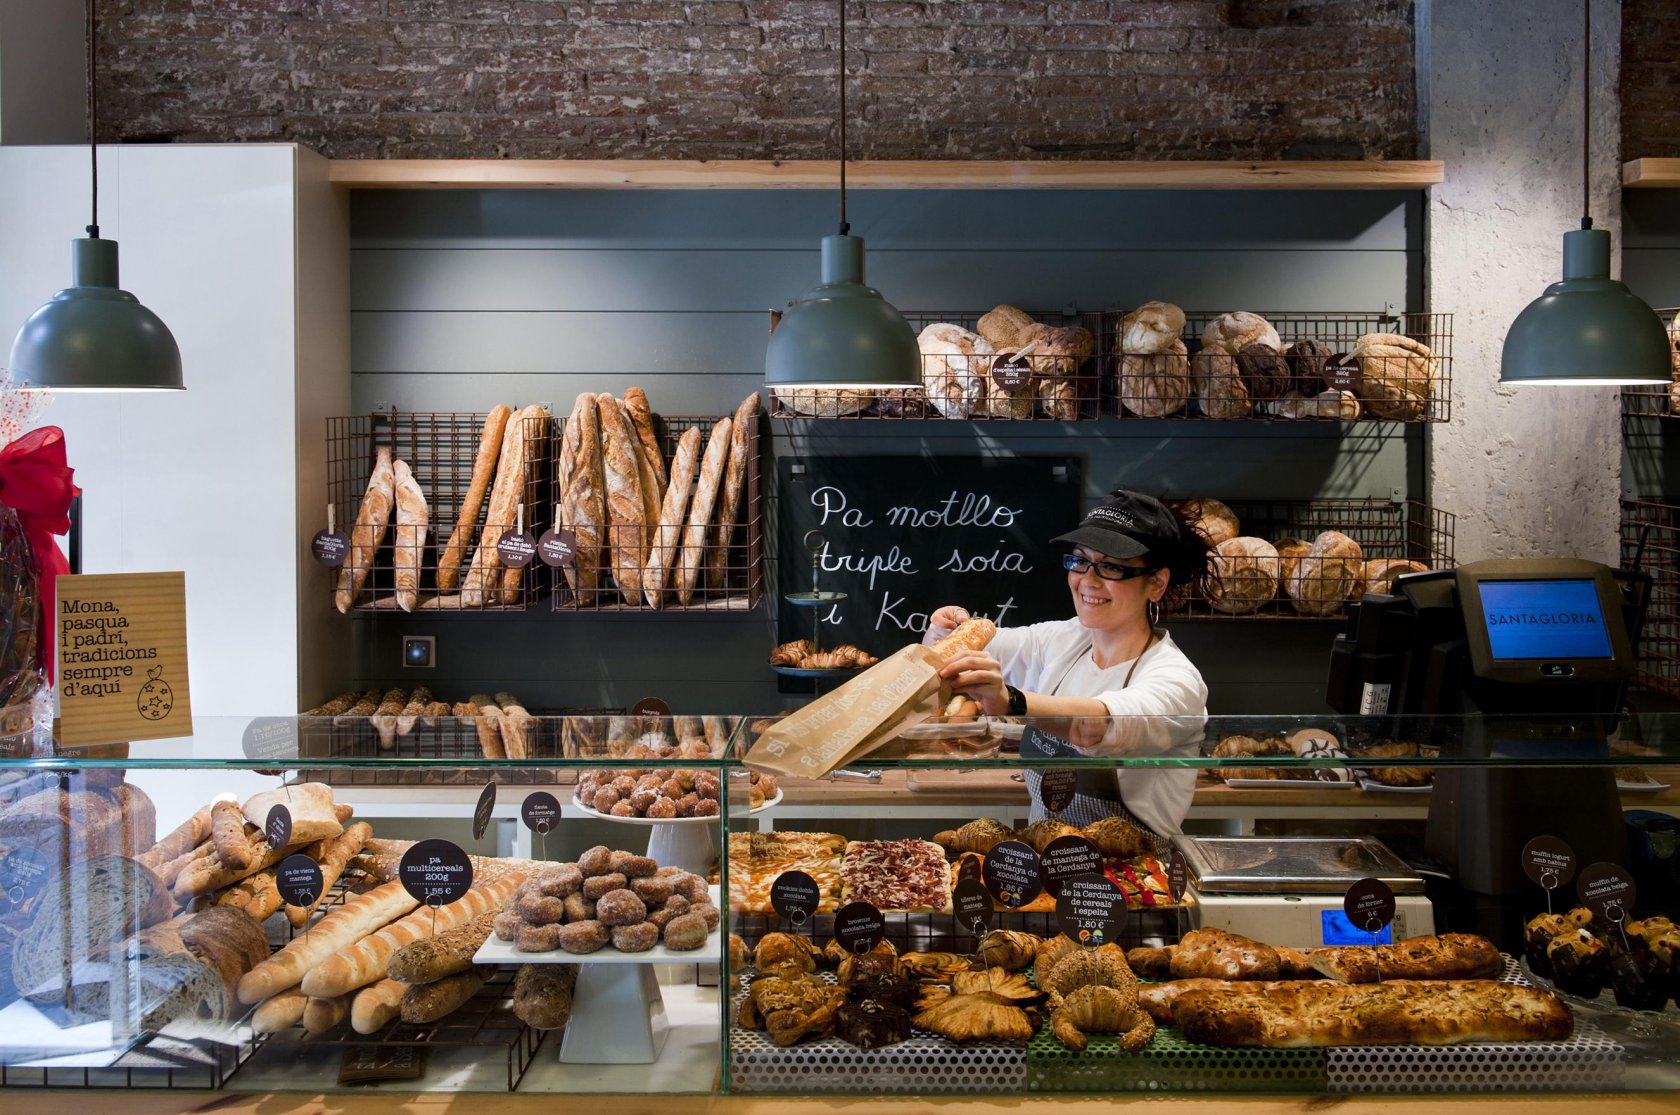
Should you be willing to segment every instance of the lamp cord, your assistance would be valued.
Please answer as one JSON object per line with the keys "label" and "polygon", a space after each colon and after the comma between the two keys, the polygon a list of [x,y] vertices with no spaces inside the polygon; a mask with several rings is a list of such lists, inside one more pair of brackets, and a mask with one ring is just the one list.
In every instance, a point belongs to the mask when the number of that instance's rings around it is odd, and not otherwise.
{"label": "lamp cord", "polygon": [[1584,19],[1583,88],[1583,140],[1582,172],[1583,182],[1583,214],[1581,226],[1582,230],[1590,230],[1593,226],[1590,210],[1591,74],[1591,0],[1583,0]]}
{"label": "lamp cord", "polygon": [[846,0],[839,0],[839,68],[840,87],[839,105],[840,109],[839,132],[840,191],[839,196],[840,219],[839,228],[840,235],[844,236],[849,234],[846,205],[846,85],[847,81],[846,62]]}
{"label": "lamp cord", "polygon": [[95,66],[95,0],[87,0],[87,72],[89,119],[89,134],[92,192],[92,198],[90,222],[86,230],[91,238],[99,238],[98,219],[97,120],[97,100]]}

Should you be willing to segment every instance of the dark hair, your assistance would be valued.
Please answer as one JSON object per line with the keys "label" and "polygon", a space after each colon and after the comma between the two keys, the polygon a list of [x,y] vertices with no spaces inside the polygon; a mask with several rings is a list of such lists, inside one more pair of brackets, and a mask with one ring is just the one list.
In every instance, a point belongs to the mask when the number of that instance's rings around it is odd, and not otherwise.
{"label": "dark hair", "polygon": [[1218,578],[1213,562],[1214,548],[1206,537],[1187,515],[1183,504],[1163,500],[1179,527],[1178,545],[1174,553],[1154,552],[1150,556],[1170,572],[1170,581],[1166,600],[1171,611],[1190,597],[1207,598],[1216,594]]}

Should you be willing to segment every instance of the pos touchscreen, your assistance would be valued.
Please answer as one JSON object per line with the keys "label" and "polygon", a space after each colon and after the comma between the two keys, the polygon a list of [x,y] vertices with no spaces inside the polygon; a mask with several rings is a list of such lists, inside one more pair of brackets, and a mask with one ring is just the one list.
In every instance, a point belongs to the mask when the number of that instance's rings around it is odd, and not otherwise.
{"label": "pos touchscreen", "polygon": [[1606,568],[1590,562],[1560,561],[1480,562],[1458,569],[1460,603],[1475,676],[1502,681],[1596,681],[1625,675],[1631,664],[1631,653],[1622,615],[1620,590]]}

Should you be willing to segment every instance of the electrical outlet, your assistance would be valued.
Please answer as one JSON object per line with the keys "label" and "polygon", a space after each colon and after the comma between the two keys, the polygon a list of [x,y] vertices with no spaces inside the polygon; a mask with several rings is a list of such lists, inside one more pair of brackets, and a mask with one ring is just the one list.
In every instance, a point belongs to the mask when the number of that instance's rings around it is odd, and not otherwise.
{"label": "electrical outlet", "polygon": [[436,667],[436,636],[404,635],[402,639],[402,667],[407,668],[431,669]]}

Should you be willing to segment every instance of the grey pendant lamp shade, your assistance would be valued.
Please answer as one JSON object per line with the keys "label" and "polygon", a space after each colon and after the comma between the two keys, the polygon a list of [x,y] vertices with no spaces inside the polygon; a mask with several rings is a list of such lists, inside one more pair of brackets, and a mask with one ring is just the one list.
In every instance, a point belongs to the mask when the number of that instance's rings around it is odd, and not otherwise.
{"label": "grey pendant lamp shade", "polygon": [[[1503,347],[1500,380],[1506,384],[1600,385],[1663,384],[1671,380],[1671,350],[1661,318],[1622,283],[1610,278],[1611,237],[1607,231],[1594,229],[1588,214],[1579,229],[1564,234],[1563,281],[1554,283],[1524,309],[1508,331]],[[1582,176],[1583,212],[1590,202],[1591,102],[1591,0],[1584,0]]]}
{"label": "grey pendant lamp shade", "polygon": [[846,214],[845,169],[846,141],[846,35],[845,0],[839,0],[839,133],[840,163],[839,186],[840,218],[839,234],[822,239],[821,282],[803,293],[773,324],[766,355],[765,378],[767,386],[805,390],[888,390],[922,386],[920,353],[915,334],[899,312],[875,289],[864,284],[864,240],[850,235]]}
{"label": "grey pendant lamp shade", "polygon": [[160,318],[118,285],[118,244],[98,236],[97,93],[94,4],[89,0],[86,6],[86,31],[91,200],[92,217],[85,238],[73,240],[72,285],[60,291],[26,320],[13,343],[7,368],[18,389],[80,391],[183,390],[180,348]]}

